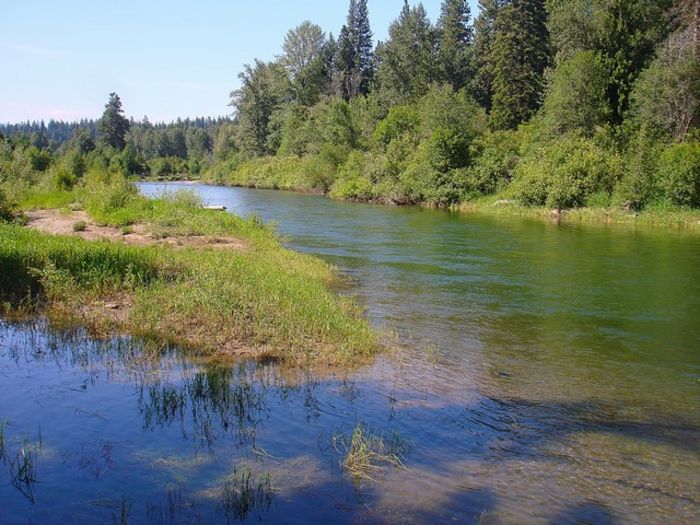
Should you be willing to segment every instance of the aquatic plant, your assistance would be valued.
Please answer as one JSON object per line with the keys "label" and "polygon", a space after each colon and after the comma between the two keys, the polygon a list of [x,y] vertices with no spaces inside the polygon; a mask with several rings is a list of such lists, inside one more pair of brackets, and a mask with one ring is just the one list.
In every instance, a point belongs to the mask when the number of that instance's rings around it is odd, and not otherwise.
{"label": "aquatic plant", "polygon": [[253,511],[266,510],[271,506],[273,493],[269,474],[255,475],[248,468],[239,472],[234,468],[233,473],[223,485],[220,508],[228,519],[232,518],[237,521],[243,521]]}
{"label": "aquatic plant", "polygon": [[411,446],[409,442],[405,440],[397,433],[392,433],[387,436],[374,433],[363,423],[357,423],[349,437],[342,433],[335,435],[332,439],[333,448],[342,456],[342,465],[345,470],[357,484],[365,480],[375,481],[385,468],[398,468],[405,469],[404,458],[410,452]]}
{"label": "aquatic plant", "polygon": [[11,484],[34,503],[34,485],[38,480],[36,465],[36,453],[31,444],[27,441],[10,464]]}
{"label": "aquatic plant", "polygon": [[129,502],[128,501],[125,496],[122,496],[120,503],[119,517],[113,513],[112,517],[113,525],[128,525],[128,519],[133,503]]}

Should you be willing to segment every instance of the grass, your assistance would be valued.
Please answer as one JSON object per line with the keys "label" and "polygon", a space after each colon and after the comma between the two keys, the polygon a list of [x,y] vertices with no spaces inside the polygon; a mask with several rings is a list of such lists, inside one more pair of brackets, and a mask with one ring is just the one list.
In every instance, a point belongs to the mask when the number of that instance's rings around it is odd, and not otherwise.
{"label": "grass", "polygon": [[73,224],[72,228],[74,232],[82,232],[86,231],[87,227],[87,226],[86,222],[81,220],[82,221],[78,221]]}
{"label": "grass", "polygon": [[387,468],[406,468],[403,461],[405,456],[410,450],[410,444],[405,441],[396,433],[386,436],[373,433],[366,425],[358,422],[349,437],[341,433],[332,438],[333,447],[343,457],[342,465],[345,470],[356,483],[360,483],[366,480],[376,482],[379,475]]}
{"label": "grass", "polygon": [[627,211],[621,208],[607,207],[587,207],[567,210],[563,210],[560,216],[555,215],[552,208],[524,206],[514,201],[492,196],[468,201],[456,206],[455,210],[466,213],[479,213],[537,218],[549,220],[561,220],[565,222],[624,224],[687,230],[700,232],[700,210],[687,209],[663,205],[652,205],[639,212]]}
{"label": "grass", "polygon": [[[211,355],[262,354],[292,363],[340,365],[361,362],[378,350],[377,339],[357,306],[351,300],[331,292],[330,286],[336,278],[332,267],[317,258],[287,250],[279,244],[275,232],[255,218],[248,219],[202,209],[200,201],[191,193],[151,200],[139,196],[130,184],[117,180],[77,191],[62,201],[83,206],[98,223],[124,228],[137,223],[154,236],[222,236],[243,241],[246,249],[217,249],[201,247],[128,246],[118,242],[88,241],[79,238],[44,234],[12,224],[0,224],[0,299],[7,305],[4,310],[20,308],[33,311],[44,306],[50,315],[81,318],[100,335],[122,331],[167,343],[181,344]],[[25,200],[39,207],[56,202],[57,198],[47,193]],[[105,308],[105,304],[116,304],[117,308]]]}
{"label": "grass", "polygon": [[34,502],[34,486],[38,481],[38,477],[36,467],[36,453],[28,441],[20,450],[15,458],[10,465],[10,473],[12,477],[11,483],[16,488],[31,501]]}
{"label": "grass", "polygon": [[236,521],[244,521],[252,511],[267,510],[272,504],[273,494],[270,475],[255,476],[250,470],[245,469],[239,473],[236,469],[223,485],[220,507],[226,515],[231,517]]}

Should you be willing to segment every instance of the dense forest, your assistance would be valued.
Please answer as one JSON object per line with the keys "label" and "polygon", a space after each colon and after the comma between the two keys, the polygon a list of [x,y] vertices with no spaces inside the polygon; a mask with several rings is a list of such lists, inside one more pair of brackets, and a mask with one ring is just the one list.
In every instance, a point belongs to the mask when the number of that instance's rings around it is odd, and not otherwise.
{"label": "dense forest", "polygon": [[232,118],[153,125],[124,119],[119,98],[113,93],[101,120],[61,126],[1,128],[0,133],[13,136],[0,147],[0,158],[6,178],[11,165],[43,171],[52,167],[60,184],[74,184],[94,159],[118,171],[158,177],[190,175],[213,183],[324,192],[336,198],[445,207],[480,199],[562,209],[587,206],[632,208],[700,207],[700,0],[479,0],[480,10],[473,18],[467,0],[443,0],[440,18],[433,24],[422,5],[405,3],[390,27],[388,39],[374,44],[366,0],[350,0],[347,22],[335,36],[306,20],[283,36],[281,55],[272,61],[254,60],[240,75],[240,87],[231,93]]}

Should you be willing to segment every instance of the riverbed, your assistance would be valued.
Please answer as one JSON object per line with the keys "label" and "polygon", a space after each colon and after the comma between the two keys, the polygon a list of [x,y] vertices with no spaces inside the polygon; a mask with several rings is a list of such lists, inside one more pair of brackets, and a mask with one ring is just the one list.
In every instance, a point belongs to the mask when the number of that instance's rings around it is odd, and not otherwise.
{"label": "riverbed", "polygon": [[[336,265],[345,282],[341,292],[353,295],[376,327],[395,339],[397,348],[361,370],[328,376],[281,368],[273,363],[243,363],[227,366],[196,362],[174,348],[158,353],[128,337],[96,342],[80,330],[60,330],[41,322],[0,324],[0,424],[6,419],[1,457],[0,523],[312,523],[697,523],[700,506],[700,236],[676,231],[573,224],[336,202],[314,195],[187,184],[181,188],[198,192],[208,204],[273,222],[288,247],[318,256]],[[343,445],[356,426],[401,446],[403,467],[384,467],[369,479],[355,479],[341,468]],[[140,184],[146,195],[179,189],[179,184]],[[35,475],[25,477],[28,456]]]}

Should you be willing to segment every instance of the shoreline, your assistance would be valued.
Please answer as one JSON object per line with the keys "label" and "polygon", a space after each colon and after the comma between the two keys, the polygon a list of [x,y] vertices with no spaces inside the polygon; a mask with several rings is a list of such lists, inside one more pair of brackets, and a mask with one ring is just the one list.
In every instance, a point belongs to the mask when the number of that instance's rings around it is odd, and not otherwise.
{"label": "shoreline", "polygon": [[[339,277],[331,266],[318,258],[282,247],[274,230],[254,220],[204,209],[188,194],[150,200],[134,192],[120,209],[105,210],[91,191],[64,194],[60,199],[73,205],[59,209],[51,205],[56,196],[37,194],[17,222],[0,223],[0,314],[27,313],[72,321],[102,336],[123,333],[152,340],[159,345],[175,344],[217,359],[244,357],[275,359],[291,365],[352,368],[367,361],[385,347],[357,304],[332,288]],[[110,192],[101,198],[112,199]]]}
{"label": "shoreline", "polygon": [[514,201],[495,196],[485,197],[470,201],[465,201],[446,208],[435,207],[419,203],[406,204],[378,198],[373,200],[353,199],[334,199],[327,193],[302,189],[283,188],[236,184],[218,183],[206,180],[190,181],[160,181],[143,179],[138,182],[166,184],[208,185],[212,186],[273,191],[282,191],[307,195],[315,195],[342,202],[391,207],[412,206],[427,209],[435,209],[468,215],[476,213],[494,216],[511,216],[565,224],[616,225],[689,232],[700,233],[700,209],[689,209],[661,210],[649,209],[638,211],[628,211],[622,208],[598,208],[588,207],[558,210],[545,207],[524,206]]}

